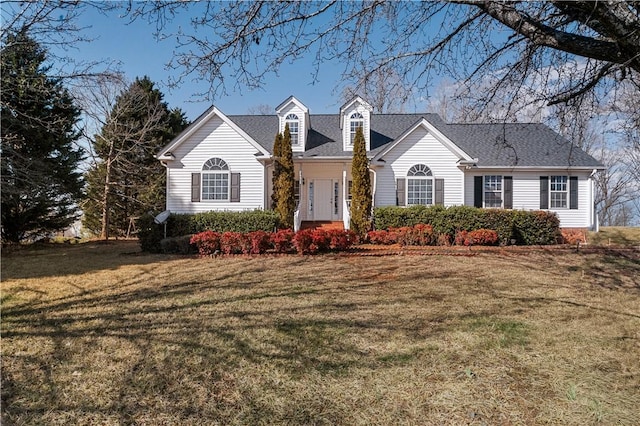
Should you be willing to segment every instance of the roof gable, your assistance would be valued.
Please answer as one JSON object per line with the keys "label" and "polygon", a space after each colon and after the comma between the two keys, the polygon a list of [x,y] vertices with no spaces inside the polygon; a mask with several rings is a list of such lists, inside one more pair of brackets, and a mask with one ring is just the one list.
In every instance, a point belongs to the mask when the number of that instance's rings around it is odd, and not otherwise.
{"label": "roof gable", "polygon": [[256,141],[241,128],[213,105],[208,109],[202,114],[189,126],[158,152],[156,158],[160,160],[170,160],[174,159],[171,153],[173,151],[196,132],[205,124],[214,117],[218,117],[225,123],[229,125],[232,129],[238,133],[248,142],[253,146],[263,155],[270,155],[270,151]]}
{"label": "roof gable", "polygon": [[276,111],[279,116],[283,110],[290,104],[292,103],[296,105],[298,107],[307,115],[309,111],[307,107],[301,102],[296,98],[293,96],[289,96],[286,100],[276,107]]}
{"label": "roof gable", "polygon": [[446,136],[425,118],[421,118],[394,141],[383,149],[376,155],[374,156],[373,161],[380,160],[397,146],[405,141],[410,134],[414,132],[417,128],[422,127],[430,133],[444,146],[459,158],[459,160],[471,161],[474,159],[451,140],[451,139]]}

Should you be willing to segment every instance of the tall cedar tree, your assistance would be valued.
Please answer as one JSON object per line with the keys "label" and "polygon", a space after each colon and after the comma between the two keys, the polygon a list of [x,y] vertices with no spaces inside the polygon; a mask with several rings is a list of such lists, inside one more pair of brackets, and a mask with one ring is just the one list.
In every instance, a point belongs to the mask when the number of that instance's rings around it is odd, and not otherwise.
{"label": "tall cedar tree", "polygon": [[280,171],[276,187],[277,189],[277,200],[276,211],[279,213],[281,225],[286,228],[293,228],[295,208],[296,208],[294,194],[294,170],[293,157],[291,143],[291,137],[288,125],[285,125],[284,134],[281,142]]}
{"label": "tall cedar tree", "polygon": [[279,177],[281,173],[281,167],[282,145],[283,137],[281,133],[278,133],[275,138],[273,151],[274,161],[273,166],[274,166],[272,178],[273,187],[271,199],[272,201],[272,209],[276,209],[278,204],[278,193]]}
{"label": "tall cedar tree", "polygon": [[0,53],[2,74],[1,109],[1,201],[2,241],[15,243],[30,238],[35,238],[64,229],[78,218],[77,204],[82,196],[83,180],[77,168],[83,159],[82,150],[75,145],[80,135],[74,128],[80,117],[80,110],[74,105],[71,97],[60,81],[47,75],[50,68],[44,65],[47,59],[47,52],[24,31],[14,34],[9,34],[3,41]]}
{"label": "tall cedar tree", "polygon": [[107,240],[110,235],[124,235],[128,230],[131,219],[146,214],[150,211],[164,211],[165,201],[166,174],[163,166],[155,158],[155,153],[188,125],[180,109],[170,110],[163,100],[163,95],[147,76],[137,79],[117,98],[110,115],[100,134],[96,136],[92,146],[100,160],[87,172],[88,190],[88,198],[83,207],[85,211],[84,226]]}
{"label": "tall cedar tree", "polygon": [[372,197],[371,190],[371,184],[365,142],[362,127],[359,127],[356,131],[353,147],[352,174],[352,196],[350,212],[351,216],[350,225],[352,230],[360,236],[364,236],[371,226]]}

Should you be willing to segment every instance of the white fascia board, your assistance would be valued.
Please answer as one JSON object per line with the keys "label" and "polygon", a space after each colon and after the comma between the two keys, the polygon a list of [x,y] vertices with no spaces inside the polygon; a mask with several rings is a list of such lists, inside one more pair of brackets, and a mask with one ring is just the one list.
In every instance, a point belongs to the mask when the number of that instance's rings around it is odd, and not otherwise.
{"label": "white fascia board", "polygon": [[276,107],[276,112],[279,114],[285,107],[291,103],[293,103],[301,109],[302,109],[305,114],[309,113],[308,112],[308,109],[303,103],[298,100],[293,96],[289,96],[286,100]]}
{"label": "white fascia board", "polygon": [[305,163],[321,162],[325,163],[330,162],[338,162],[342,163],[345,161],[350,161],[354,158],[351,156],[328,156],[306,157],[297,157],[293,157],[294,162]]}
{"label": "white fascia board", "polygon": [[572,171],[570,170],[579,171],[586,171],[592,172],[595,170],[599,171],[606,170],[606,167],[582,166],[475,166],[470,170],[476,170],[480,171],[485,170],[489,170],[496,171],[494,170],[519,171]]}
{"label": "white fascia board", "polygon": [[395,148],[399,144],[403,142],[405,138],[419,127],[423,127],[430,133],[434,135],[437,140],[453,153],[458,156],[459,160],[468,161],[473,161],[474,159],[443,134],[426,119],[423,118],[406,131],[387,148],[376,155],[373,160],[377,161],[382,159],[385,155]]}
{"label": "white fascia board", "polygon": [[166,155],[167,152],[170,152],[178,146],[187,138],[203,125],[202,124],[211,116],[216,107],[212,105],[203,113],[192,123],[158,152],[155,158],[160,160],[167,159],[174,159]]}
{"label": "white fascia board", "polygon": [[214,116],[218,116],[221,119],[240,135],[263,155],[270,156],[269,152],[254,140],[243,130],[239,127],[215,106],[212,106],[204,113],[190,126],[160,151],[156,158],[160,160],[163,159],[174,160],[165,154],[174,150],[186,140],[190,137]]}
{"label": "white fascia board", "polygon": [[362,98],[359,96],[355,96],[355,97],[345,103],[340,109],[340,113],[344,115],[344,111],[351,107],[356,102],[361,104],[362,105],[371,112],[372,110],[373,112],[373,107],[367,102]]}

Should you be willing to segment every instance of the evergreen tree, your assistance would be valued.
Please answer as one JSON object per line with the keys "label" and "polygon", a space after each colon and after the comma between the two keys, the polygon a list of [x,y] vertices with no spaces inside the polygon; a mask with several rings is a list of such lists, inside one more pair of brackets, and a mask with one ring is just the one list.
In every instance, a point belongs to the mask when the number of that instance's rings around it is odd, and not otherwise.
{"label": "evergreen tree", "polygon": [[364,136],[362,128],[360,126],[356,131],[353,147],[352,174],[352,196],[350,212],[351,216],[350,224],[353,231],[360,236],[364,235],[370,230],[371,224],[372,196],[371,191],[371,184]]}
{"label": "evergreen tree", "polygon": [[88,198],[84,206],[85,214],[84,225],[107,240],[111,234],[122,235],[127,231],[131,219],[146,214],[150,211],[164,210],[166,175],[164,168],[155,158],[155,153],[187,126],[183,112],[177,109],[171,111],[163,100],[163,96],[147,76],[141,79],[137,78],[117,99],[104,126],[93,142],[93,148],[99,159],[87,173],[88,189]]}
{"label": "evergreen tree", "polygon": [[47,75],[49,69],[46,65],[47,53],[25,30],[5,37],[0,53],[2,74],[2,89],[0,97],[1,113],[1,191],[2,240],[13,243],[65,229],[79,217],[77,203],[82,196],[83,180],[77,169],[83,158],[82,150],[75,145],[80,135],[75,129],[81,113],[60,80]]}
{"label": "evergreen tree", "polygon": [[274,161],[273,165],[274,165],[272,180],[273,186],[271,199],[272,201],[272,208],[276,210],[278,203],[278,192],[279,178],[281,171],[281,167],[282,145],[283,137],[281,133],[278,133],[275,138],[273,151]]}
{"label": "evergreen tree", "polygon": [[276,210],[279,214],[282,225],[286,228],[293,228],[294,222],[294,214],[296,209],[294,191],[294,171],[293,156],[291,144],[291,137],[288,125],[285,125],[285,128],[281,143],[280,171],[277,184],[277,199]]}

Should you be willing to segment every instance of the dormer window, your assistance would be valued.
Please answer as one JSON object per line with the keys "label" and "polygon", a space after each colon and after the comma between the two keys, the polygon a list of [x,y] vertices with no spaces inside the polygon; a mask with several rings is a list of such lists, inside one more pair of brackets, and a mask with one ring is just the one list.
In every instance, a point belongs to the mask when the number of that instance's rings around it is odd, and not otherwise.
{"label": "dormer window", "polygon": [[358,112],[354,112],[350,117],[350,131],[349,146],[353,146],[354,141],[356,132],[359,127],[363,128],[364,132],[364,118],[362,114]]}
{"label": "dormer window", "polygon": [[295,146],[299,145],[300,141],[299,136],[299,117],[295,114],[288,114],[285,119],[285,125],[288,125],[291,138],[291,144]]}

